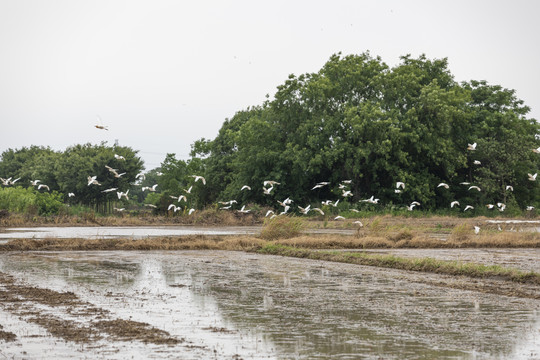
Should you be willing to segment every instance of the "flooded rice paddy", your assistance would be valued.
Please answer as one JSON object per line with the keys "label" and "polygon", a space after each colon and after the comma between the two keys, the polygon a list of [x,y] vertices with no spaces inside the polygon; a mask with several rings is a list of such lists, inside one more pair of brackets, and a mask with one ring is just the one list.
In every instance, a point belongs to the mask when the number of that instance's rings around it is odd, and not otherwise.
{"label": "flooded rice paddy", "polygon": [[268,359],[534,359],[540,358],[540,300],[505,296],[455,289],[441,283],[466,280],[441,276],[326,262],[225,251],[4,253],[0,255],[0,331],[16,335],[13,341],[0,340],[0,358],[97,358]]}
{"label": "flooded rice paddy", "polygon": [[[4,243],[13,239],[33,239],[56,238],[72,238],[95,239],[118,238],[129,238],[136,239],[156,237],[198,235],[252,235],[260,233],[261,226],[166,226],[95,226],[75,227],[71,226],[61,227],[40,227],[6,228],[0,230],[0,243]],[[325,233],[350,235],[355,233],[355,230],[347,229],[308,229],[307,233],[317,233],[321,234]]]}

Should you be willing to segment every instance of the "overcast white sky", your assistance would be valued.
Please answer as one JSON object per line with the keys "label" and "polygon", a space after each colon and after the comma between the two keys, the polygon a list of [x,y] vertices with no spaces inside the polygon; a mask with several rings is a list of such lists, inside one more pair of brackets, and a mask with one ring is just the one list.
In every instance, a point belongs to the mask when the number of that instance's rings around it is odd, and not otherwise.
{"label": "overcast white sky", "polygon": [[[485,80],[517,91],[517,96],[532,108],[530,116],[540,120],[540,20],[540,2],[536,1],[293,1],[206,1],[132,0],[126,1],[34,0],[0,0],[0,151],[32,145],[47,145],[59,151],[78,143],[118,142],[140,151],[148,170],[158,166],[167,153],[176,153],[177,158],[187,159],[191,144],[200,137],[214,138],[225,119],[248,106],[261,104],[290,75],[318,71],[333,53],[358,54],[368,50],[391,66],[398,64],[400,55],[425,53],[430,59],[448,57],[450,70],[457,80]],[[96,129],[97,113],[110,128],[108,132]]]}

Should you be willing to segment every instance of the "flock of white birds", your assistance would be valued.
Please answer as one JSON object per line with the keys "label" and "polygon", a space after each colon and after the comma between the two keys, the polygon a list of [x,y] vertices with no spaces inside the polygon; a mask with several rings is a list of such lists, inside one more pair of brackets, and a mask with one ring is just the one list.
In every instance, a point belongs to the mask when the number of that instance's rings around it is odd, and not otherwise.
{"label": "flock of white birds", "polygon": [[[287,214],[290,211],[293,200],[289,198],[277,202],[284,210],[276,214],[273,210],[268,210],[265,216],[269,216],[274,217]],[[169,196],[176,201],[178,205],[171,203],[168,207],[168,211],[176,212],[182,210],[180,203],[189,201],[185,195]],[[348,187],[352,184],[352,180],[344,180],[339,183],[338,187],[342,191],[341,196],[344,198],[352,197],[353,193]],[[270,195],[276,186],[281,184],[271,180],[267,180],[263,182],[262,190],[264,195]],[[311,211],[315,211],[324,216],[324,211],[318,207],[311,207],[311,205],[304,207],[297,205],[299,212],[306,215]],[[119,191],[116,187],[102,190],[102,194],[115,191],[119,200],[123,198],[128,199],[129,188],[126,192]],[[217,202],[222,206],[218,209],[225,210],[230,210],[238,201],[234,200],[223,202]],[[486,204],[487,209],[496,209],[502,212],[506,207],[505,203],[499,202],[496,204]],[[44,184],[40,184],[41,180],[32,180],[31,185],[37,187],[38,190],[43,189],[50,191],[49,186]],[[97,176],[88,176],[88,186],[101,186],[102,184],[98,181]],[[118,170],[106,165],[106,167],[115,178],[119,178],[126,174],[126,172],[120,173]],[[15,184],[20,178],[12,180],[12,177],[5,179],[0,177],[3,186],[10,186]],[[406,185],[404,182],[398,181],[396,184],[395,193],[399,193],[404,190]],[[372,197],[359,201],[374,204],[378,204],[380,199],[376,198],[373,194]],[[471,184],[467,182],[461,182],[460,185],[469,186],[468,191],[472,190],[481,191],[480,187]],[[340,200],[334,202],[330,200],[322,201],[322,205],[337,207]],[[197,175],[191,175],[194,179],[194,183],[201,181],[203,185],[207,185],[204,177]],[[319,189],[330,184],[329,182],[318,182],[311,190]],[[155,192],[158,185],[157,183],[150,187],[142,187],[142,192],[146,191]],[[408,211],[413,211],[414,207],[422,205],[418,202],[414,201],[406,207]],[[109,131],[108,127],[101,124],[101,119],[98,117],[100,124],[94,126],[98,129]],[[240,213],[248,213],[252,211],[243,204],[242,208],[236,211]],[[467,145],[467,151],[476,151],[477,143]],[[537,173],[532,174],[528,173],[528,180],[532,181],[536,181]],[[449,190],[450,186],[446,183],[438,183],[437,188],[442,187]],[[460,206],[459,201],[455,200],[450,203],[451,208]],[[247,185],[241,186],[241,191],[251,191],[251,187]],[[114,153],[114,159],[126,161],[124,157]],[[146,179],[144,173],[139,173],[135,178],[142,180]],[[465,205],[463,212],[474,209],[473,205]],[[183,189],[186,194],[190,194],[194,186],[191,186],[187,189]],[[507,185],[505,191],[513,191],[512,185]],[[333,220],[343,220],[345,217],[337,215]],[[186,212],[190,215],[196,211],[193,207]],[[121,212],[126,209],[113,207],[115,211]],[[474,159],[473,164],[477,165],[481,165],[480,161]],[[534,210],[534,206],[526,206],[528,211]],[[531,151],[540,154],[540,147]],[[74,197],[75,193],[69,192],[68,197]],[[479,227],[475,226],[475,234],[480,231]],[[359,221],[354,222],[360,226],[364,225]],[[157,207],[151,204],[144,205],[155,208]],[[355,208],[349,211],[358,212]]]}

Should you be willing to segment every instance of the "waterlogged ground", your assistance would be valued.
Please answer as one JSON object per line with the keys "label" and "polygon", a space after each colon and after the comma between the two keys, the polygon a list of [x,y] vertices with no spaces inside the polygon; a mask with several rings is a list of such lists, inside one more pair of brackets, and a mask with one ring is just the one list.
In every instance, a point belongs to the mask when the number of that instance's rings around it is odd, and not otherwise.
{"label": "waterlogged ground", "polygon": [[224,251],[116,252],[4,253],[0,257],[0,334],[12,334],[0,338],[0,358],[119,358],[248,359],[427,359],[540,359],[540,300],[453,289],[451,284],[468,281],[464,279],[334,263]]}

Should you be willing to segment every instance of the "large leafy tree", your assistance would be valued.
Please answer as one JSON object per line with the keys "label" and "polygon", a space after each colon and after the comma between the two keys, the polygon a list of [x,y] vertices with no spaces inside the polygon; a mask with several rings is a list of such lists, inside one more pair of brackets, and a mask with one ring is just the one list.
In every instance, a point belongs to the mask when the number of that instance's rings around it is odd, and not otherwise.
{"label": "large leafy tree", "polygon": [[[525,117],[529,110],[515,95],[514,91],[476,81],[460,84],[453,79],[446,59],[429,60],[423,55],[415,59],[405,55],[397,66],[390,68],[379,58],[366,53],[358,55],[333,55],[319,72],[297,76],[292,75],[278,88],[273,100],[267,101],[261,106],[238,112],[231,120],[227,120],[214,140],[201,140],[195,143],[193,155],[199,155],[210,182],[211,195],[204,198],[205,202],[232,198],[264,204],[275,204],[275,198],[293,197],[297,202],[310,203],[329,198],[340,199],[341,192],[336,185],[342,180],[352,180],[353,202],[374,195],[386,203],[406,204],[417,199],[426,208],[448,207],[450,201],[460,196],[476,202],[497,198],[506,201],[505,185],[516,184],[512,197],[521,206],[539,201],[534,183],[527,183],[526,172],[536,172],[539,158],[530,150],[537,147],[538,123]],[[281,182],[273,196],[264,196],[260,188],[267,178]],[[486,188],[480,195],[469,192],[458,184],[465,181],[477,183]],[[314,191],[310,190],[316,182],[329,181],[334,185]],[[396,181],[406,182],[406,189],[400,193],[394,192]],[[478,149],[475,153],[466,151],[468,143],[478,142]],[[441,181],[451,184],[449,191],[436,187]],[[250,185],[254,191],[239,192],[242,185]],[[474,160],[480,161],[485,167],[475,165]]]}

